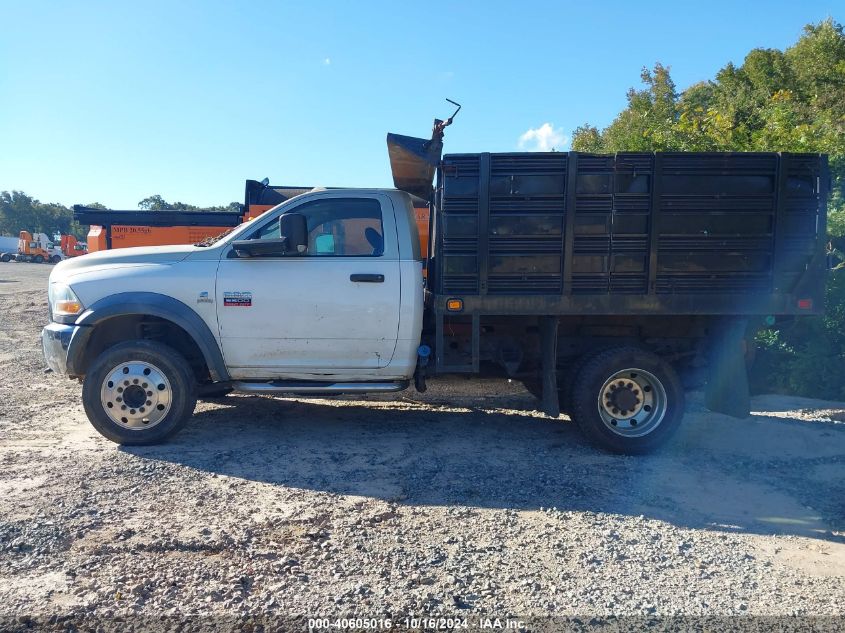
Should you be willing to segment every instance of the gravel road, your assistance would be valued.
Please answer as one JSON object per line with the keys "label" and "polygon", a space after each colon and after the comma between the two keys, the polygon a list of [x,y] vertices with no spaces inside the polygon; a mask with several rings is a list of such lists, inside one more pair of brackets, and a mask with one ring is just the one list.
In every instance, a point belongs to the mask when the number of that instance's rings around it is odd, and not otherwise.
{"label": "gravel road", "polygon": [[751,418],[736,420],[705,411],[700,394],[690,394],[689,414],[676,439],[659,454],[642,457],[612,456],[588,446],[567,418],[546,419],[521,385],[500,381],[435,383],[425,397],[411,390],[393,397],[316,399],[233,396],[215,403],[200,403],[189,426],[166,446],[121,449],[97,435],[83,415],[78,384],[44,372],[37,336],[46,318],[47,265],[0,263],[0,615],[24,628],[29,616],[90,614],[97,617],[262,614],[348,616],[452,615],[456,617],[558,615],[843,615],[845,576],[845,404],[779,396],[756,397]]}

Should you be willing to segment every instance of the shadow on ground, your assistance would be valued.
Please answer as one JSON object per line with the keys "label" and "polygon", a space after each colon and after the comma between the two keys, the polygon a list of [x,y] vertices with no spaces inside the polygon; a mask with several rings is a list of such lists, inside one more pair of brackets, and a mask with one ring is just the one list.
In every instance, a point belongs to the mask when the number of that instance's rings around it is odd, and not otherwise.
{"label": "shadow on ground", "polygon": [[218,406],[197,413],[187,428],[166,445],[122,449],[138,457],[181,464],[198,470],[280,486],[376,498],[408,505],[466,506],[531,510],[552,506],[563,511],[618,513],[664,520],[678,526],[765,534],[783,533],[843,542],[845,515],[845,427],[761,418],[738,420],[693,409],[673,442],[658,454],[634,457],[611,455],[590,447],[570,421],[546,419],[527,409],[533,401],[524,398],[525,410],[499,410],[390,401],[318,401],[230,396]]}

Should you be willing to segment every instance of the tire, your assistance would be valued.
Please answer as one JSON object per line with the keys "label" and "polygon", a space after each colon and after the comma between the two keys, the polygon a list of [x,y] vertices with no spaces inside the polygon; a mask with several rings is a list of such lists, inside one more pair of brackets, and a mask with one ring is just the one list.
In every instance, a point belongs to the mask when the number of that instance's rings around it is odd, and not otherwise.
{"label": "tire", "polygon": [[4,264],[5,263],[9,262],[12,258],[10,254],[6,253],[2,253],[1,255],[0,253],[0,262],[1,260]]}
{"label": "tire", "polygon": [[33,259],[34,263],[39,264],[43,263],[45,261],[43,256],[41,255],[36,255]]}
{"label": "tire", "polygon": [[677,430],[684,415],[684,392],[675,370],[654,354],[636,347],[620,347],[606,350],[591,356],[580,370],[574,382],[572,394],[572,408],[573,418],[587,438],[597,446],[616,453],[641,454],[655,450],[666,442]]}
{"label": "tire", "polygon": [[[558,392],[559,404],[561,412],[568,413],[572,411],[572,403],[573,385],[578,375],[583,367],[598,351],[591,351],[574,358],[569,363],[563,367],[557,366],[558,384]],[[529,393],[538,399],[542,401],[542,381],[537,379],[529,379],[522,382]]]}
{"label": "tire", "polygon": [[561,383],[559,380],[559,398],[561,409],[568,412],[572,412],[574,385],[578,376],[583,368],[590,359],[602,350],[586,352],[580,356],[573,359],[565,368],[562,373],[563,379]]}
{"label": "tire", "polygon": [[83,405],[88,418],[97,431],[109,440],[122,445],[146,445],[160,443],[183,427],[191,416],[196,404],[196,384],[192,370],[183,356],[168,346],[150,340],[131,340],[107,349],[96,358],[88,369],[83,384]]}
{"label": "tire", "polygon": [[57,256],[59,255],[55,255],[50,257],[50,263],[55,264],[59,263],[61,261],[61,257]]}

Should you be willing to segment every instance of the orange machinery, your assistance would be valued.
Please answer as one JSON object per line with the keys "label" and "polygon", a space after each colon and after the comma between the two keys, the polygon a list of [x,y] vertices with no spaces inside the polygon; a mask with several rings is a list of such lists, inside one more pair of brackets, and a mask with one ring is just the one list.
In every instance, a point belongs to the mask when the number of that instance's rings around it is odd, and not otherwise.
{"label": "orange machinery", "polygon": [[[176,210],[142,211],[102,210],[78,205],[73,206],[75,219],[81,224],[90,224],[87,240],[89,252],[125,247],[196,243],[210,237],[215,237],[243,222],[251,220],[277,205],[293,197],[310,191],[312,187],[274,186],[265,181],[246,180],[245,201],[241,212],[180,211]],[[427,254],[429,206],[423,201],[415,198],[415,216],[420,235],[422,252]]]}
{"label": "orange machinery", "polygon": [[196,243],[210,237],[217,236],[242,222],[242,215],[238,213],[223,212],[219,213],[178,211],[123,211],[92,209],[86,207],[74,206],[74,218],[82,224],[91,224],[87,239],[89,252],[129,247]]}
{"label": "orange machinery", "polygon": [[5,258],[9,256],[19,262],[32,262],[36,263],[49,262],[54,263],[61,261],[62,257],[57,250],[46,234],[42,233],[37,233],[34,235],[27,231],[20,231],[19,236],[17,253],[13,254],[4,254],[3,261],[9,261]]}
{"label": "orange machinery", "polygon": [[86,254],[88,251],[87,244],[83,242],[78,242],[74,235],[62,234],[60,237],[60,248],[65,257],[70,258]]}
{"label": "orange machinery", "polygon": [[54,239],[60,243],[58,245],[44,233],[38,233],[34,235],[27,231],[20,231],[17,252],[0,253],[0,261],[7,262],[13,260],[24,262],[40,263],[44,262],[57,263],[65,258],[79,256],[88,252],[85,243],[79,243],[73,235],[61,234],[56,234]]}

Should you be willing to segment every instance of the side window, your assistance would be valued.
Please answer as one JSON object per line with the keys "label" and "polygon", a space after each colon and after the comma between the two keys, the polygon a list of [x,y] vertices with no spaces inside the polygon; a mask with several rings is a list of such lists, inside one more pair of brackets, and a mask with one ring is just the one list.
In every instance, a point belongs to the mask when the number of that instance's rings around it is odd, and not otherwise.
{"label": "side window", "polygon": [[[331,198],[304,203],[290,210],[306,217],[308,233],[308,241],[307,256],[380,256],[384,253],[384,245],[381,206],[378,200],[371,198]],[[277,219],[258,230],[254,235],[254,239],[270,239],[279,237],[279,225]]]}
{"label": "side window", "polygon": [[280,231],[278,217],[254,233],[250,239],[278,239],[280,236]]}

